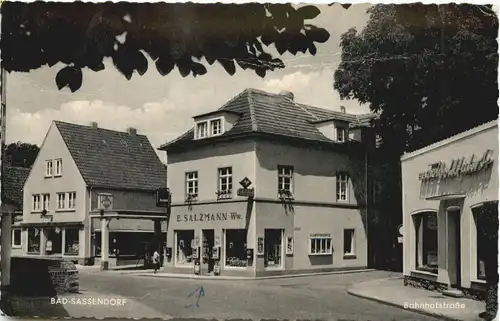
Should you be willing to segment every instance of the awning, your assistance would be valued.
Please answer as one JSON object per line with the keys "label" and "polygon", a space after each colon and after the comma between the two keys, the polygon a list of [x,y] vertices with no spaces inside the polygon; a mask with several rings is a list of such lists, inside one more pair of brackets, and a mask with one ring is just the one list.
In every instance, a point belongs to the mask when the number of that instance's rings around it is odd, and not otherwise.
{"label": "awning", "polygon": [[81,227],[85,225],[80,221],[76,222],[22,222],[19,224],[23,227]]}

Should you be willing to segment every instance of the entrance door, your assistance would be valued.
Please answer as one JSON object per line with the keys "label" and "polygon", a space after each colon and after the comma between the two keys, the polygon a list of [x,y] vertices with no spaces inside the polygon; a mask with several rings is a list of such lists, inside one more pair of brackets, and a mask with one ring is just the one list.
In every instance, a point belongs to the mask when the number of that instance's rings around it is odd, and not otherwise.
{"label": "entrance door", "polygon": [[202,256],[202,260],[201,273],[208,274],[213,272],[214,265],[214,261],[212,258],[212,254],[213,248],[215,244],[214,229],[210,230],[202,230],[203,238]]}
{"label": "entrance door", "polygon": [[51,229],[47,229],[46,238],[47,236],[46,245],[46,254],[51,255],[61,255],[62,253],[62,230],[59,228],[49,228]]}
{"label": "entrance door", "polygon": [[461,228],[460,219],[461,215],[460,209],[447,210],[448,218],[448,271],[450,279],[450,284],[452,288],[461,288]]}

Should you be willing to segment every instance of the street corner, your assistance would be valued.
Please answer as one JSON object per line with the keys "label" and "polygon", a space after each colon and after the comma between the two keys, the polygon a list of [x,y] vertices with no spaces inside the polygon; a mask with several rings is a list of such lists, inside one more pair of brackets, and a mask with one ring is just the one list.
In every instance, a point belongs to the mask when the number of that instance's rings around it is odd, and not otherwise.
{"label": "street corner", "polygon": [[50,299],[50,305],[63,307],[69,316],[73,318],[107,318],[111,317],[116,318],[151,318],[170,319],[171,317],[148,307],[135,298],[131,298],[110,294],[104,294],[87,291],[82,291],[81,293],[61,296]]}

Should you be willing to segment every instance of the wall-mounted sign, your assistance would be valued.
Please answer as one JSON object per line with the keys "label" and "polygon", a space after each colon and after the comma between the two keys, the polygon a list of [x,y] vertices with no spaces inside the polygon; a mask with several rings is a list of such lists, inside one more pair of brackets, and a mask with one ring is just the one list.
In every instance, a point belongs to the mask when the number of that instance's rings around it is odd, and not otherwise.
{"label": "wall-mounted sign", "polygon": [[399,236],[398,239],[398,243],[403,243],[403,236]]}
{"label": "wall-mounted sign", "polygon": [[241,188],[237,190],[237,196],[246,197],[254,197],[254,188],[248,189]]}
{"label": "wall-mounted sign", "polygon": [[108,210],[113,208],[113,195],[109,194],[100,194],[98,195],[99,205],[99,209],[103,209]]}
{"label": "wall-mounted sign", "polygon": [[440,162],[430,165],[432,168],[425,172],[419,174],[419,180],[440,179],[448,178],[453,177],[457,177],[463,175],[469,175],[486,169],[493,164],[494,160],[491,156],[493,150],[487,150],[482,157],[475,161],[475,154],[467,161],[465,157],[453,159],[449,167],[443,162]]}
{"label": "wall-mounted sign", "polygon": [[13,217],[13,221],[16,222],[22,222],[23,220],[23,215],[16,215]]}
{"label": "wall-mounted sign", "polygon": [[215,238],[215,246],[220,246],[221,242],[220,244],[220,238],[221,237],[217,236]]}
{"label": "wall-mounted sign", "polygon": [[203,213],[191,214],[177,215],[177,222],[210,222],[215,221],[242,220],[246,217],[242,214],[235,212],[225,213]]}
{"label": "wall-mounted sign", "polygon": [[257,254],[259,255],[263,255],[264,253],[264,238],[263,236],[259,236],[257,239]]}
{"label": "wall-mounted sign", "polygon": [[331,234],[329,233],[312,233],[314,234],[310,234],[311,239],[312,238],[317,237],[315,238],[322,237],[331,237]]}
{"label": "wall-mounted sign", "polygon": [[287,238],[287,242],[286,253],[288,255],[292,255],[294,251],[294,241],[292,236],[288,236]]}
{"label": "wall-mounted sign", "polygon": [[52,241],[48,240],[46,243],[46,251],[52,251]]}
{"label": "wall-mounted sign", "polygon": [[404,235],[403,232],[403,226],[402,224],[398,226],[397,230],[399,234],[399,235],[403,236]]}
{"label": "wall-mounted sign", "polygon": [[238,189],[237,194],[238,196],[247,197],[254,197],[254,189],[248,187],[253,183],[246,177],[241,181],[239,182],[242,187],[243,188]]}

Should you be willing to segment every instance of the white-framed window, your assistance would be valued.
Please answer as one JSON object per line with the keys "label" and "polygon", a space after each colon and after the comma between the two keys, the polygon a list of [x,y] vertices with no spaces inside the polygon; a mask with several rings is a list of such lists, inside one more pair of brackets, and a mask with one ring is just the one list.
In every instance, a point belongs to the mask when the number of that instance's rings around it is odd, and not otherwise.
{"label": "white-framed window", "polygon": [[337,127],[336,130],[336,140],[339,142],[346,142],[348,139],[348,132],[345,128],[341,128]]}
{"label": "white-framed window", "polygon": [[52,177],[53,175],[53,161],[51,160],[46,160],[45,163],[45,177]]}
{"label": "white-framed window", "polygon": [[70,209],[74,209],[76,206],[76,192],[68,192],[68,208]]}
{"label": "white-framed window", "polygon": [[198,173],[197,171],[193,171],[191,172],[187,172],[186,175],[186,199],[194,200],[197,199],[198,195]]}
{"label": "white-framed window", "polygon": [[309,255],[330,255],[333,253],[332,244],[332,238],[330,234],[312,234],[309,239]]}
{"label": "white-framed window", "polygon": [[339,172],[337,173],[336,186],[336,197],[337,201],[348,201],[348,193],[349,175],[345,172]]}
{"label": "white-framed window", "polygon": [[344,253],[343,251],[344,256],[355,256],[355,229],[344,229],[343,236],[343,241]]}
{"label": "white-framed window", "polygon": [[50,208],[50,194],[42,194],[43,203],[42,206],[42,210],[44,210],[48,211]]}
{"label": "white-framed window", "polygon": [[12,229],[12,247],[15,248],[20,248],[22,245],[22,230],[19,228],[16,228]]}
{"label": "white-framed window", "polygon": [[216,136],[222,134],[222,120],[220,119],[215,119],[210,121],[210,132],[212,136]]}
{"label": "white-framed window", "polygon": [[208,122],[204,121],[204,122],[197,123],[197,138],[204,138],[208,136]]}
{"label": "white-framed window", "polygon": [[232,167],[225,167],[223,168],[219,168],[218,171],[218,198],[231,198],[232,196]]}
{"label": "white-framed window", "polygon": [[41,195],[39,194],[36,194],[32,195],[32,211],[35,212],[40,211],[41,209]]}
{"label": "white-framed window", "polygon": [[62,176],[62,159],[56,159],[55,162],[55,172],[54,176]]}
{"label": "white-framed window", "polygon": [[57,208],[58,210],[65,209],[66,207],[66,193],[62,192],[64,193],[57,193]]}
{"label": "white-framed window", "polygon": [[286,192],[292,193],[293,191],[293,177],[294,167],[292,166],[288,166],[278,165],[278,191],[279,193]]}

